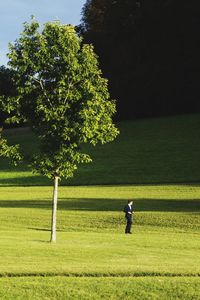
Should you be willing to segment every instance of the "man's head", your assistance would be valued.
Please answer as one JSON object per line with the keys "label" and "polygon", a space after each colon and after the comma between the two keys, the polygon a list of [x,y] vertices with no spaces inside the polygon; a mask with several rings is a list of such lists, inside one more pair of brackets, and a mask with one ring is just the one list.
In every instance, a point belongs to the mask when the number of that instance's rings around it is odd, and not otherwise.
{"label": "man's head", "polygon": [[128,200],[128,204],[131,205],[133,204],[133,200]]}

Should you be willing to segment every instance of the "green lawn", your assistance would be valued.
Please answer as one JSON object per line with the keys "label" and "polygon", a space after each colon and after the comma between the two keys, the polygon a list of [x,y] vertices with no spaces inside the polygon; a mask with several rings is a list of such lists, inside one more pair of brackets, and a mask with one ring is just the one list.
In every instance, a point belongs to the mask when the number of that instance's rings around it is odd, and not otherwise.
{"label": "green lawn", "polygon": [[[67,181],[62,180],[62,184],[73,185],[107,184],[160,183],[200,182],[200,162],[199,158],[200,148],[199,130],[200,126],[200,116],[198,115],[191,115],[165,118],[141,120],[122,122],[119,125],[121,133],[117,139],[113,142],[102,146],[92,147],[84,147],[91,155],[93,159],[93,163],[81,166],[76,173],[74,178]],[[6,159],[0,159],[0,185],[49,185],[50,183],[47,179],[32,174],[25,165],[15,168],[9,168]],[[12,131],[6,134],[11,143],[18,143],[22,144],[28,154],[35,151],[37,143],[31,134],[23,130],[16,133]]]}
{"label": "green lawn", "polygon": [[[24,164],[16,169],[9,166],[6,160],[1,159],[0,188],[0,299],[64,299],[134,299],[138,300],[171,299],[200,300],[200,186],[199,157],[200,143],[198,133],[199,120],[197,116],[185,116],[120,123],[121,135],[115,143],[92,149],[94,164],[81,167],[76,177],[68,182],[63,181],[61,185],[70,184],[59,188],[59,198],[57,228],[57,244],[49,244],[50,231],[52,188],[50,182],[40,176],[32,175]],[[29,153],[35,151],[37,144],[29,132],[21,131],[6,133],[10,141],[23,143]],[[125,221],[123,211],[123,207],[128,199],[133,199],[135,212],[133,234],[128,236],[124,234]],[[78,183],[83,186],[69,186]],[[84,184],[102,184],[88,186]]]}
{"label": "green lawn", "polygon": [[[67,294],[70,299],[101,299],[123,299],[164,299],[198,299],[199,295],[197,289],[200,284],[199,278],[200,270],[200,185],[152,185],[144,186],[127,185],[123,186],[61,187],[59,195],[58,226],[58,241],[56,245],[49,243],[50,232],[49,232],[51,213],[51,197],[52,189],[48,187],[1,187],[0,194],[1,217],[0,222],[0,273],[2,285],[0,292],[1,299],[23,299],[24,295],[29,299],[67,299]],[[127,199],[134,198],[135,216],[133,235],[128,236],[124,234],[124,219],[122,208]],[[30,276],[24,277],[20,280],[14,276]],[[49,277],[40,279],[39,275]],[[73,276],[85,276],[78,279]],[[6,286],[10,286],[6,294]],[[131,290],[127,295],[127,288]]]}
{"label": "green lawn", "polygon": [[117,300],[115,299],[124,300],[170,300],[196,300],[200,299],[200,283],[198,278],[187,278],[183,277],[179,278],[159,277],[120,278],[78,278],[56,277],[47,278],[37,277],[22,277],[18,278],[0,278],[0,299],[7,300],[17,300],[21,299],[32,300],[44,299],[57,300],[75,299],[76,300],[86,300],[90,299],[95,300],[106,299]]}

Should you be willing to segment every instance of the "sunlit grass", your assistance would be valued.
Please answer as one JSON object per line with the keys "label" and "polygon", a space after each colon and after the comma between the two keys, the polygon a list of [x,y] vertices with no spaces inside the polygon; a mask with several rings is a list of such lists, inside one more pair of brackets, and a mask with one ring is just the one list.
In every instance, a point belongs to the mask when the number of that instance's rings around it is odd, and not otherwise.
{"label": "sunlit grass", "polygon": [[[0,200],[1,212],[0,228],[1,232],[0,241],[0,256],[1,274],[55,274],[104,276],[105,275],[124,276],[148,274],[167,275],[196,275],[200,273],[199,237],[200,221],[200,205],[199,200],[200,186],[169,186],[125,186],[61,187],[59,195],[58,218],[57,228],[58,232],[58,241],[56,245],[50,245],[51,194],[52,190],[48,187],[17,187],[1,188]],[[125,236],[124,231],[125,221],[123,211],[123,207],[127,200],[134,198],[134,206],[135,212],[133,232],[133,236]]]}
{"label": "sunlit grass", "polygon": [[171,299],[182,300],[192,300],[200,298],[200,282],[198,278],[183,278],[155,277],[123,278],[77,278],[55,277],[46,278],[38,277],[21,277],[19,278],[0,278],[0,298],[6,300],[24,299],[29,300],[47,299],[56,300],[67,300],[65,299],[84,300],[92,299],[97,300],[103,299],[120,300],[153,300],[158,299],[167,300]]}

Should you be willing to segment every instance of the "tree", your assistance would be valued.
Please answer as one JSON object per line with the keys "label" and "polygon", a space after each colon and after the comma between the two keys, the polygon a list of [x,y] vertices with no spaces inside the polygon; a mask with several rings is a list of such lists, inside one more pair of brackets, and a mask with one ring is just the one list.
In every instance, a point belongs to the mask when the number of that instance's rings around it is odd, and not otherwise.
{"label": "tree", "polygon": [[[4,95],[7,96],[14,96],[16,91],[15,92],[15,87],[12,81],[13,73],[10,69],[5,67],[6,66],[0,66],[0,96]],[[3,123],[6,118],[6,114],[2,111],[0,109],[0,125],[1,127]]]}
{"label": "tree", "polygon": [[[80,30],[83,34],[85,42],[92,42],[96,51],[100,58],[100,65],[105,75],[109,80],[111,96],[118,99],[118,117],[123,118],[148,117],[200,111],[199,100],[199,80],[198,71],[200,67],[199,58],[198,34],[199,26],[197,26],[198,2],[165,0],[161,1],[155,0],[87,0],[83,8],[83,15]],[[129,109],[132,106],[134,110]]]}
{"label": "tree", "polygon": [[110,33],[114,35],[118,35],[118,33],[122,34],[126,32],[129,32],[135,28],[136,23],[137,19],[140,15],[141,0],[87,0],[83,7],[82,12],[82,24],[83,30],[87,32],[95,32]]}
{"label": "tree", "polygon": [[102,77],[102,73],[98,65],[98,59],[93,50],[93,45],[82,44],[82,39],[77,35],[73,26],[69,25],[62,25],[59,21],[45,24],[42,29],[37,21],[33,19],[30,23],[24,23],[24,29],[19,39],[9,46],[9,67],[15,71],[15,80],[17,88],[17,97],[10,97],[4,98],[3,107],[11,115],[7,122],[26,122],[38,138],[39,142],[39,153],[32,156],[31,166],[34,171],[53,179],[54,183],[51,234],[51,242],[56,242],[56,218],[58,191],[58,182],[61,177],[68,178],[73,176],[78,164],[83,163],[88,163],[92,161],[90,155],[82,151],[81,145],[89,143],[95,146],[98,142],[103,144],[112,141],[118,135],[118,131],[112,121],[112,117],[116,111],[115,102],[110,99],[107,80]]}
{"label": "tree", "polygon": [[[87,0],[82,11],[82,22],[80,26],[80,32],[82,32],[85,41],[93,43],[96,51],[100,57],[100,64],[104,72],[109,79],[111,93],[113,97],[118,99],[118,116],[120,119],[125,117],[130,118],[138,113],[138,108],[136,104],[136,98],[134,94],[135,89],[137,88],[138,76],[136,76],[136,70],[141,68],[141,58],[142,54],[141,47],[142,39],[140,33],[141,6],[140,8],[141,0]],[[134,106],[134,110],[129,109]]]}

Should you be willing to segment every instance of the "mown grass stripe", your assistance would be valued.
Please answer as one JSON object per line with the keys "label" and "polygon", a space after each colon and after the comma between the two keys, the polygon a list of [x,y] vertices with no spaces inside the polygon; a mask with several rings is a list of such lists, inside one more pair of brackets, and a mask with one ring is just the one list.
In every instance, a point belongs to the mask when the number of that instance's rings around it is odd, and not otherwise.
{"label": "mown grass stripe", "polygon": [[188,273],[190,274],[184,273],[167,273],[155,272],[151,272],[125,273],[67,273],[63,272],[57,273],[51,272],[53,273],[46,273],[39,272],[35,273],[0,273],[0,278],[9,277],[56,277],[60,276],[61,277],[80,278],[84,277],[93,278],[118,278],[123,277],[121,278],[128,277],[132,278],[137,277],[187,277],[200,277],[200,273]]}

